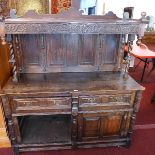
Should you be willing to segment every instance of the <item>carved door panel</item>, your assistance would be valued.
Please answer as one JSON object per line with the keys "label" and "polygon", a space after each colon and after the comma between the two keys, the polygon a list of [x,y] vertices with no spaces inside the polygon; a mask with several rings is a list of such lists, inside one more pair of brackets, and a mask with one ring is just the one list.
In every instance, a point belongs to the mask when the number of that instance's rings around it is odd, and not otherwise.
{"label": "carved door panel", "polygon": [[78,140],[80,141],[84,140],[84,141],[104,139],[104,137],[116,137],[127,136],[128,131],[129,129],[131,113],[129,112],[118,112],[114,113],[112,112],[108,112],[106,113],[88,114],[80,114],[78,118]]}

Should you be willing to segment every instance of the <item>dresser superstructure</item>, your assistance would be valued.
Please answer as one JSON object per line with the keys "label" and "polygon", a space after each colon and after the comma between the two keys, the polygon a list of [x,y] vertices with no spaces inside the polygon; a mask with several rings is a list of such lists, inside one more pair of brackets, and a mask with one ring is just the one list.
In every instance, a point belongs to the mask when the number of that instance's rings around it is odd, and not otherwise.
{"label": "dresser superstructure", "polygon": [[[123,60],[123,51],[126,38],[128,35],[128,40],[132,42],[135,34],[140,38],[144,33],[144,29],[146,22],[142,20],[123,20],[118,18],[112,13],[102,16],[85,16],[71,8],[69,11],[58,15],[39,15],[31,11],[21,18],[5,20],[6,40],[10,48],[10,61],[12,64],[13,75],[1,91],[1,101],[3,105],[8,128],[9,135],[16,154],[23,151],[62,149],[116,146],[126,146],[130,144],[132,130],[140,103],[141,95],[144,88],[134,81],[127,73],[129,60]],[[4,36],[1,35],[3,40]]]}

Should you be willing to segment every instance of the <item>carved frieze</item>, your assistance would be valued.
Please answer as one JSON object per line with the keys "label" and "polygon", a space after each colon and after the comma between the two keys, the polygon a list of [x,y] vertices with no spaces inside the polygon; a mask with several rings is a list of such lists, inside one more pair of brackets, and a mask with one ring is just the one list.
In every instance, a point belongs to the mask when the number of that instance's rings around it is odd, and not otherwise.
{"label": "carved frieze", "polygon": [[27,12],[22,18],[12,19],[6,19],[5,23],[6,25],[6,33],[9,34],[44,34],[59,33],[63,34],[64,33],[68,34],[68,33],[89,34],[138,34],[139,36],[143,36],[144,34],[144,30],[146,22],[144,22],[140,20],[131,20],[125,21],[116,17],[117,16],[111,16],[111,14],[108,14],[104,16],[85,16],[81,14],[83,13],[73,8],[71,8],[67,11],[64,11],[59,14],[56,15],[52,14],[47,14],[41,15],[36,12],[32,11]]}
{"label": "carved frieze", "polygon": [[11,23],[11,24],[6,22],[6,33],[9,34],[40,34],[61,33],[69,33],[88,34],[134,34],[143,35],[141,29],[142,27],[143,29],[143,24],[140,25],[140,23],[132,24],[128,24],[102,23],[83,23],[79,22],[79,23],[66,22],[62,22],[58,23],[58,22],[49,23],[43,22],[45,23]]}

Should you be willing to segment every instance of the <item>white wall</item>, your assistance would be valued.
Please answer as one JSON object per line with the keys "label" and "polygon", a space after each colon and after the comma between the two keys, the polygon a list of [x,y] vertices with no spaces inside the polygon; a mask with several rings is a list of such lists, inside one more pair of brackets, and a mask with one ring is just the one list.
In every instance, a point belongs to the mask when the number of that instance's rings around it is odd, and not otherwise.
{"label": "white wall", "polygon": [[[102,15],[108,12],[109,11],[113,11],[118,17],[122,18],[123,16],[123,11],[125,7],[134,7],[133,16],[134,19],[140,19],[141,17],[141,12],[146,12],[147,14],[147,16],[154,16],[151,20],[151,24],[149,25],[154,25],[154,29],[155,27],[155,11],[154,0],[121,0],[80,0],[81,2],[81,6],[82,10],[84,7],[87,15],[88,11],[88,7],[91,7],[96,5],[96,15]],[[152,20],[153,18],[153,22]]]}
{"label": "white wall", "polygon": [[[141,12],[145,12],[144,11],[149,15],[155,16],[155,11],[154,0],[144,0],[146,1],[142,0],[104,0],[105,2],[105,12],[112,11],[117,15],[117,16],[122,18],[123,10],[124,7],[134,7],[133,18],[138,19],[141,17]],[[102,0],[98,0],[100,4],[100,1],[102,1]]]}
{"label": "white wall", "polygon": [[[88,14],[88,7],[92,7],[97,5],[96,4],[97,0],[80,0],[80,9],[85,11],[85,14]],[[100,1],[102,0],[98,0]]]}

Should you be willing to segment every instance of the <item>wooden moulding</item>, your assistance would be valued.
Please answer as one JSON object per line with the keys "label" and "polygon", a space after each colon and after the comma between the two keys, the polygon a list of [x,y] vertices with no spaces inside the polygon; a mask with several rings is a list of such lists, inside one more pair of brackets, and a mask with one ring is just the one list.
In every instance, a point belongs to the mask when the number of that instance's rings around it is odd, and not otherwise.
{"label": "wooden moulding", "polygon": [[82,15],[82,12],[79,11],[71,7],[68,11],[63,11],[62,13],[58,14],[38,14],[34,11],[29,11],[23,16],[19,18],[15,19],[7,19],[5,20],[6,28],[6,33],[9,34],[51,34],[59,33],[64,34],[68,33],[87,34],[136,34],[140,36],[144,36],[144,28],[147,23],[146,21],[138,20],[131,20],[125,21],[119,18],[114,14],[111,15],[111,13],[107,14],[103,16],[92,16]]}

